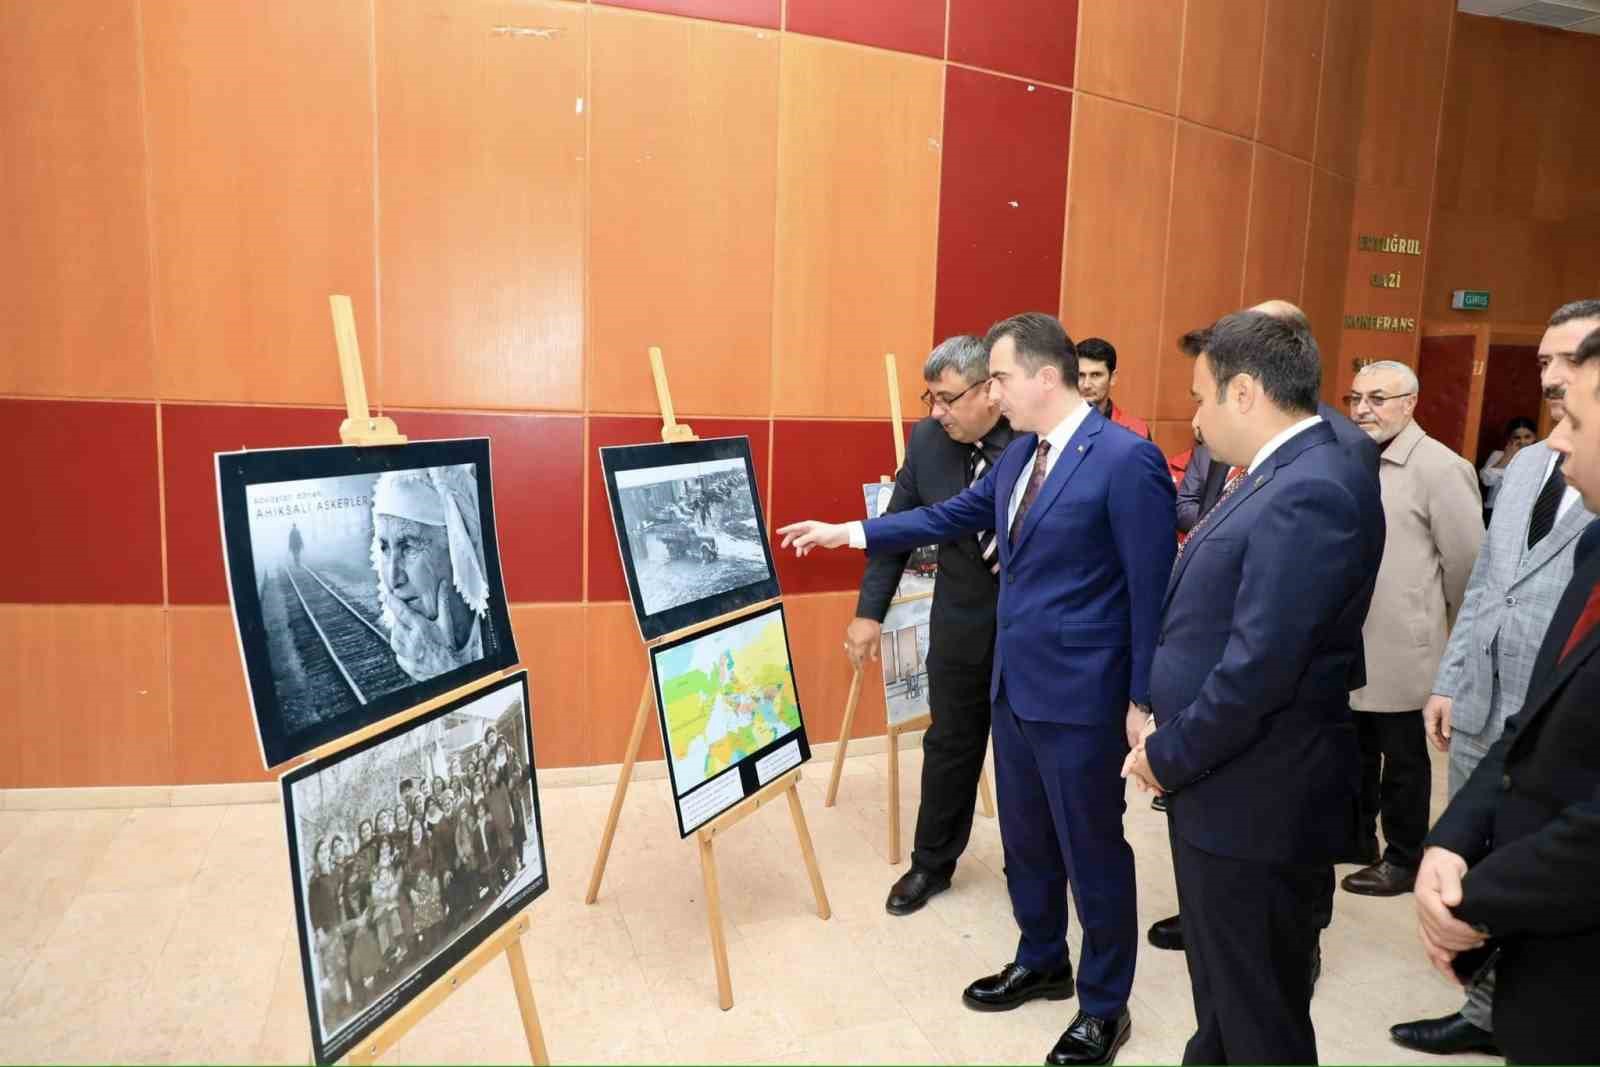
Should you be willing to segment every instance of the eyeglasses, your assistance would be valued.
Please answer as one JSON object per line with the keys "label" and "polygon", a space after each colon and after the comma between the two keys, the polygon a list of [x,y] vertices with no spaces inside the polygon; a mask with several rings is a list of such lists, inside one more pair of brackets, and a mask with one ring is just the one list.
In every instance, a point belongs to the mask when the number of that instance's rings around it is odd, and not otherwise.
{"label": "eyeglasses", "polygon": [[1389,401],[1415,395],[1414,391],[1400,394],[1388,395],[1380,393],[1367,394],[1355,393],[1346,394],[1343,399],[1347,406],[1353,409],[1357,407],[1365,400],[1374,410],[1381,408]]}
{"label": "eyeglasses", "polygon": [[925,391],[920,395],[920,400],[931,412],[936,405],[950,409],[965,396],[980,386],[986,385],[990,381],[990,377],[986,377],[974,383],[954,396],[947,396]]}

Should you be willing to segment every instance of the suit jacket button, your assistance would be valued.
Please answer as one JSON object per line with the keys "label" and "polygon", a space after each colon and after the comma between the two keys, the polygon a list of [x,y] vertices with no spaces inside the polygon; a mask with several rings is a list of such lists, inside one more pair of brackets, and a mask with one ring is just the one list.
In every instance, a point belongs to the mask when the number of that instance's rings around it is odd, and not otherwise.
{"label": "suit jacket button", "polygon": [[1512,781],[1509,774],[1503,774],[1500,781],[1500,784],[1502,791],[1509,791],[1512,786]]}
{"label": "suit jacket button", "polygon": [[1514,606],[1516,601],[1514,596],[1507,596],[1505,599],[1505,604],[1508,606]]}
{"label": "suit jacket button", "polygon": [[1015,579],[1015,575],[1014,572],[1007,572],[1007,579],[1008,583],[1014,583]]}

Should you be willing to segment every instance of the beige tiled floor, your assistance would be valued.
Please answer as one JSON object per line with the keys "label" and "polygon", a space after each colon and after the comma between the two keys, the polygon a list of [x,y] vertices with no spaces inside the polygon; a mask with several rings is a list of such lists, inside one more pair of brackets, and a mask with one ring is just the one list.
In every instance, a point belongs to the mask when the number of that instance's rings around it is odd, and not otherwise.
{"label": "beige tiled floor", "polygon": [[[817,920],[785,807],[766,808],[719,842],[718,854],[736,1006],[718,1011],[696,852],[677,838],[664,781],[637,782],[629,795],[600,902],[587,908],[581,898],[610,795],[610,786],[547,788],[542,796],[552,890],[534,904],[527,949],[549,1049],[556,1062],[1040,1063],[1075,1006],[1037,1003],[1000,1016],[973,1013],[960,1006],[961,986],[1009,959],[1015,946],[995,821],[981,818],[952,889],[911,918],[887,917],[882,901],[896,871],[885,862],[885,756],[850,758],[836,809],[821,806],[826,764],[811,767],[801,789],[835,917]],[[0,813],[0,1061],[308,1062],[309,1046],[280,810],[274,805]],[[1314,1008],[1323,1062],[1436,1062],[1392,1046],[1385,1034],[1390,1022],[1454,1010],[1460,997],[1426,966],[1416,945],[1410,897],[1376,901],[1339,892]],[[405,1038],[388,1062],[527,1062],[507,969],[491,966]],[[1175,1062],[1193,1022],[1183,956],[1146,948],[1141,951],[1132,1007],[1134,1031],[1121,1063]],[[1126,824],[1138,858],[1141,924],[1172,912],[1175,896],[1162,818],[1135,794]],[[915,812],[919,755],[902,759],[907,842]]]}

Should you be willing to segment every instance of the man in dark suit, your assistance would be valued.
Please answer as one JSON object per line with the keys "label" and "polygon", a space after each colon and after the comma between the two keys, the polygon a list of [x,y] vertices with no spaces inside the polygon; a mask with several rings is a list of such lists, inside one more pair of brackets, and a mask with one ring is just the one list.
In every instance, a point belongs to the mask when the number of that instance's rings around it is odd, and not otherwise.
{"label": "man in dark suit", "polygon": [[1169,793],[1169,825],[1197,1023],[1184,1063],[1316,1062],[1310,1009],[1312,961],[1331,864],[1349,854],[1355,835],[1359,776],[1358,747],[1347,694],[1383,548],[1383,516],[1378,488],[1317,412],[1321,361],[1313,338],[1292,323],[1256,311],[1220,319],[1194,367],[1195,426],[1218,460],[1236,468],[1219,502],[1193,530],[1171,574],[1151,678],[1153,720],[1124,768],[1148,787]]}
{"label": "man in dark suit", "polygon": [[[999,561],[992,530],[941,543],[931,616],[927,663],[931,722],[924,735],[920,801],[910,868],[892,887],[885,907],[890,914],[905,915],[920,909],[931,896],[946,889],[970,837],[976,792],[987,750],[990,721],[988,681],[992,672]],[[923,370],[929,416],[916,425],[886,513],[896,513],[947,500],[981,477],[1000,457],[1014,434],[988,391],[988,350],[980,337],[958,336],[943,341],[930,355]],[[872,556],[862,582],[856,613],[846,632],[845,649],[855,666],[878,656],[882,625],[910,554],[902,551]]]}
{"label": "man in dark suit", "polygon": [[[1534,661],[1527,699],[1454,798],[1428,837],[1415,891],[1421,937],[1428,956],[1443,973],[1460,981],[1494,962],[1493,1025],[1494,1041],[1512,1063],[1600,1063],[1600,1028],[1572,1000],[1600,984],[1600,758],[1600,624],[1600,521],[1579,536],[1573,573]],[[1594,331],[1574,351],[1577,368],[1565,395],[1566,413],[1548,443],[1563,458],[1562,472],[1590,511],[1600,511],[1600,331]]]}
{"label": "man in dark suit", "polygon": [[799,551],[852,544],[878,554],[996,529],[1001,573],[995,660],[990,689],[1000,814],[1008,888],[1021,937],[1013,962],[968,986],[963,1000],[976,1010],[1008,1010],[1034,998],[1064,999],[1074,994],[1074,979],[1066,945],[1068,879],[1085,931],[1076,986],[1082,1009],[1048,1056],[1056,1064],[1110,1063],[1132,1028],[1127,1008],[1138,942],[1133,856],[1123,834],[1124,792],[1118,773],[1132,733],[1143,723],[1160,602],[1174,555],[1174,488],[1159,448],[1107,420],[1078,395],[1075,349],[1058,320],[1030,312],[1002,321],[989,331],[991,388],[1018,436],[993,468],[967,490],[946,502],[856,524],[796,523],[778,531]]}
{"label": "man in dark suit", "polygon": [[[1187,533],[1218,502],[1231,470],[1227,463],[1215,462],[1202,438],[1196,447],[1177,494],[1178,529]],[[1371,437],[1343,413],[1319,400],[1317,412],[1334,433],[1338,445],[1354,457],[1358,469],[1370,477],[1373,491],[1380,491],[1379,478],[1381,451]],[[1179,951],[1185,947],[1179,914],[1153,922],[1146,936],[1154,947]],[[1300,308],[1285,300],[1268,300],[1247,310],[1272,316],[1311,336],[1310,322]],[[1325,870],[1317,914],[1318,930],[1331,925],[1335,876],[1331,863]],[[1181,352],[1197,358],[1209,339],[1208,329],[1189,330],[1178,342]],[[1365,657],[1364,652],[1353,661],[1349,687],[1352,692],[1366,685]],[[1313,950],[1310,966],[1313,988],[1321,970],[1320,942]],[[1377,862],[1375,851],[1358,850],[1340,860],[1358,860],[1364,864]],[[1164,811],[1165,797],[1157,796],[1151,805]]]}

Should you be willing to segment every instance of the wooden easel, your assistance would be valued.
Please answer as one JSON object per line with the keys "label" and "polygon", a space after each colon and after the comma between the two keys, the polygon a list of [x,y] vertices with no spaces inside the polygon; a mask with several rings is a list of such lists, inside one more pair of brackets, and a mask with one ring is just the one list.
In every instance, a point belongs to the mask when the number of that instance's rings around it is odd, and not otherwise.
{"label": "wooden easel", "polygon": [[[886,733],[888,764],[888,863],[898,865],[901,860],[901,830],[899,780],[899,739],[902,734],[927,728],[931,723],[931,715],[922,715],[898,724],[888,723]],[[832,807],[835,803],[862,682],[863,668],[855,666],[853,672],[824,802],[824,807]],[[886,353],[885,360],[890,410],[890,419],[897,471],[905,465],[905,449],[896,358],[893,353]],[[982,815],[995,818],[995,804],[986,769],[980,771],[978,792]],[[890,483],[893,478],[880,475],[880,483]]]}
{"label": "wooden easel", "polygon": [[[725,1011],[734,1006],[714,850],[714,839],[779,795],[786,797],[820,918],[827,921],[832,915],[797,788],[802,769],[796,766],[695,831],[706,894],[707,917],[717,981],[719,1005]],[[622,808],[654,699],[650,670],[648,664],[637,710],[585,897],[586,905],[596,903]],[[689,426],[676,421],[660,348],[650,347],[648,353],[656,392],[663,419],[661,439],[669,444],[698,441]],[[695,629],[706,628],[722,620],[712,620]],[[650,647],[668,638],[646,643],[647,656]],[[690,630],[669,635],[674,640]]]}
{"label": "wooden easel", "polygon": [[[513,917],[347,1053],[346,1063],[370,1065],[482,968],[503,953],[509,967],[532,1063],[541,1067],[550,1063],[529,978],[521,939],[531,924],[526,912]],[[347,295],[331,294],[329,300],[340,364],[347,415],[339,430],[343,444],[362,446],[400,444],[406,441],[391,418],[370,415],[351,300]],[[406,719],[499,681],[504,671],[473,682],[316,751],[314,758],[341,749]]]}

